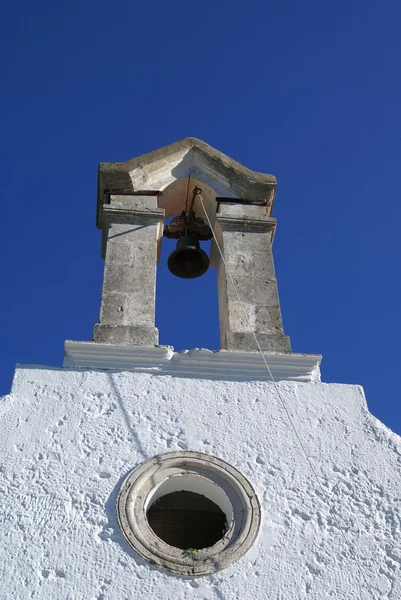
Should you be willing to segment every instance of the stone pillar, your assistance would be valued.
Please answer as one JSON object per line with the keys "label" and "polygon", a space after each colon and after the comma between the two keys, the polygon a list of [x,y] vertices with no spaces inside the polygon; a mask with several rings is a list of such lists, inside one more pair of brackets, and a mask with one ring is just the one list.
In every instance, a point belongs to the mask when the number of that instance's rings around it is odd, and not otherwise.
{"label": "stone pillar", "polygon": [[144,346],[153,346],[158,344],[158,331],[155,326],[155,299],[157,252],[159,229],[163,224],[164,210],[157,208],[157,198],[137,196],[110,196],[110,204],[103,206],[103,254],[105,254],[105,263],[100,320],[95,326],[93,338],[95,342],[123,345]]}
{"label": "stone pillar", "polygon": [[[221,257],[216,258],[218,287],[221,348],[229,350],[250,351],[258,350],[252,331],[255,333],[262,350],[273,352],[291,353],[290,338],[284,334],[272,253],[272,242],[277,220],[266,216],[266,208],[258,206],[249,206],[221,203],[216,218],[216,235],[229,271],[239,295],[239,300]],[[241,305],[242,303],[246,312],[247,320]]]}

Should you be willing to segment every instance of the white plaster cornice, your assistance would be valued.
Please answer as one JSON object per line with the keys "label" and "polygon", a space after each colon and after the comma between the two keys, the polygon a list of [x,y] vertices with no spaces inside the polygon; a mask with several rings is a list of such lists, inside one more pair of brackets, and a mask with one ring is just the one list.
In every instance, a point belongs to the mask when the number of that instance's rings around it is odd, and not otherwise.
{"label": "white plaster cornice", "polygon": [[[122,370],[145,372],[182,377],[195,378],[271,381],[271,377],[259,352],[214,351],[198,349],[175,352],[171,346],[142,347],[122,346],[89,342],[79,342],[67,340],[65,344],[65,354],[63,366],[67,368]],[[306,382],[320,381],[321,355],[264,353],[274,381],[284,380]]]}

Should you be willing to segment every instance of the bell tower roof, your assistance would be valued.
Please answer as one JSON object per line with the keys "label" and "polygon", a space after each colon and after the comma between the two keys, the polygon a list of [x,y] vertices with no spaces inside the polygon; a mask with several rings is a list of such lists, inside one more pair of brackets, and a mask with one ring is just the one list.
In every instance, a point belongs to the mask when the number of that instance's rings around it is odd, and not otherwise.
{"label": "bell tower roof", "polygon": [[177,180],[186,178],[190,174],[198,180],[208,184],[212,181],[217,194],[225,196],[229,195],[235,198],[249,198],[267,202],[267,216],[271,216],[277,182],[274,175],[256,172],[247,168],[203,141],[193,137],[187,137],[156,150],[123,162],[107,162],[99,164],[97,210],[97,226],[101,229],[103,221],[103,205],[109,203],[110,191],[115,190],[133,191],[137,190],[162,191],[169,185]]}

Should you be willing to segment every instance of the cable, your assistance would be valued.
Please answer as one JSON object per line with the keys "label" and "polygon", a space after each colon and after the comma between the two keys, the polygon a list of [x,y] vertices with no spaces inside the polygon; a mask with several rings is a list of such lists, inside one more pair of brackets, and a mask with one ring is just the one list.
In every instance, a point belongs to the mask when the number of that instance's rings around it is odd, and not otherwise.
{"label": "cable", "polygon": [[[218,250],[235,293],[244,315],[247,326],[253,336],[259,352],[261,355],[270,377],[274,385],[279,399],[294,432],[297,440],[308,463],[311,471],[316,480],[328,507],[331,508],[330,501],[326,492],[323,487],[311,460],[305,448],[301,438],[296,428],[286,404],[286,403],[274,378],[265,356],[262,350],[256,335],[249,321],[248,315],[239,295],[235,284],[230,272],[227,267],[227,264],[211,223],[210,219],[206,210],[201,193],[199,191],[198,196]],[[335,523],[338,528],[345,543],[350,550],[355,562],[367,588],[372,596],[373,600],[376,600],[372,590],[359,563],[355,554],[337,520],[334,512],[333,514]]]}

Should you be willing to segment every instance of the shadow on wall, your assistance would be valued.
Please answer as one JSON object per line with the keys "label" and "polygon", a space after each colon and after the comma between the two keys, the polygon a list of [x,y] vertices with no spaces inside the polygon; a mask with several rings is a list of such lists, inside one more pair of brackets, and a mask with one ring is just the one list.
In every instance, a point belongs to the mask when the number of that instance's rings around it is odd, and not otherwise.
{"label": "shadow on wall", "polygon": [[114,397],[116,398],[118,403],[126,425],[128,430],[134,439],[137,451],[142,457],[144,461],[149,458],[147,453],[139,437],[137,432],[131,423],[129,415],[126,409],[122,398],[119,390],[114,379],[114,373],[108,373],[108,377],[110,384],[110,388],[112,389]]}

